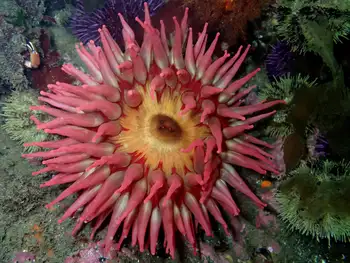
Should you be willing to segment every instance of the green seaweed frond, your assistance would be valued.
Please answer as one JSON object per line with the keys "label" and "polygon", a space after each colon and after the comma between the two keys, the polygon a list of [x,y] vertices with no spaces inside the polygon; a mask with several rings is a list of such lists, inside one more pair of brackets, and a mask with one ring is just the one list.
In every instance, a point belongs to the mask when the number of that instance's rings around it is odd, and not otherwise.
{"label": "green seaweed frond", "polygon": [[350,2],[347,0],[310,0],[312,1],[308,1],[308,5],[309,3],[310,7],[317,8],[321,10],[331,11],[350,12]]}
{"label": "green seaweed frond", "polygon": [[334,78],[339,74],[339,66],[334,58],[333,49],[333,43],[341,42],[342,38],[347,38],[350,32],[350,0],[277,0],[276,5],[278,22],[276,24],[276,30],[278,35],[289,43],[293,51],[301,53],[312,52],[321,56],[324,62],[331,70]]}
{"label": "green seaweed frond", "polygon": [[315,34],[317,36],[318,31],[321,30],[325,33],[330,34],[334,41],[339,41],[341,37],[346,37],[349,32],[350,6],[350,1],[346,0],[278,0],[276,4],[279,21],[276,29],[280,36],[289,42],[294,50],[303,53],[307,51],[314,51],[307,44],[303,35],[304,31],[300,28],[305,26],[305,23],[312,21],[319,23],[321,29],[316,29]]}
{"label": "green seaweed frond", "polygon": [[306,18],[304,22],[301,26],[309,51],[313,52],[320,55],[323,59],[324,63],[329,67],[334,75],[336,74],[339,69],[339,67],[333,53],[334,32],[328,29],[326,18],[322,19],[318,19],[318,21],[314,20],[315,21],[306,20]]}

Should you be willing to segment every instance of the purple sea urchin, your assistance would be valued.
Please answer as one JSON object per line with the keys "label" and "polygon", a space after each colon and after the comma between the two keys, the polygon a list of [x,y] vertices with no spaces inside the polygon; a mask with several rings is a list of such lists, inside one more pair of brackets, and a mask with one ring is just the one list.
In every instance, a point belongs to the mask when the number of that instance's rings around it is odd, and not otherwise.
{"label": "purple sea urchin", "polygon": [[276,78],[278,78],[287,74],[291,72],[291,62],[293,59],[293,55],[286,41],[279,41],[272,47],[271,52],[267,55],[266,62],[266,68],[269,79],[272,81]]}
{"label": "purple sea urchin", "polygon": [[309,134],[307,138],[307,147],[309,155],[310,160],[318,160],[319,158],[327,156],[329,153],[329,146],[328,142],[326,138],[320,131],[318,128],[311,128],[313,129],[309,129]]}
{"label": "purple sea urchin", "polygon": [[96,44],[100,44],[100,34],[98,30],[100,28],[104,25],[109,29],[114,40],[120,40],[122,35],[121,30],[122,26],[117,13],[123,13],[126,21],[132,25],[135,20],[135,17],[139,17],[142,21],[144,18],[144,8],[143,3],[147,2],[149,7],[151,16],[164,4],[164,0],[106,0],[104,6],[91,12],[86,12],[84,5],[84,0],[76,0],[76,10],[70,21],[70,26],[74,35],[85,45],[88,41],[93,40]]}

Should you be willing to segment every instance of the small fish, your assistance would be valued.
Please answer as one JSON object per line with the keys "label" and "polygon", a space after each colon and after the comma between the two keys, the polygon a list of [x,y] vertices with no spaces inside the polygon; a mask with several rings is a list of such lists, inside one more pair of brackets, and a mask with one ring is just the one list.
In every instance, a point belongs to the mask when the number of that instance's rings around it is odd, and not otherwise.
{"label": "small fish", "polygon": [[28,68],[32,68],[35,69],[39,67],[40,65],[40,55],[37,51],[33,44],[29,41],[27,41],[26,45],[30,54],[30,60],[26,60],[24,63],[24,66]]}
{"label": "small fish", "polygon": [[263,188],[268,188],[272,186],[272,182],[268,180],[262,180],[260,183],[260,187]]}

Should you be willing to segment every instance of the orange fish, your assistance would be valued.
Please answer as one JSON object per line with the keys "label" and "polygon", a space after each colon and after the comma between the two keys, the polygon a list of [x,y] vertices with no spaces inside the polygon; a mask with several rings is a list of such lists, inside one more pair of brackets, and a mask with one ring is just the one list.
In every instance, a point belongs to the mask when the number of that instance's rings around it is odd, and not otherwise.
{"label": "orange fish", "polygon": [[25,61],[24,63],[25,67],[29,68],[33,68],[35,69],[39,67],[40,65],[40,56],[33,44],[29,41],[28,40],[26,45],[28,49],[28,50],[30,53],[30,60]]}
{"label": "orange fish", "polygon": [[268,188],[272,186],[272,182],[268,180],[262,180],[260,184],[261,188]]}

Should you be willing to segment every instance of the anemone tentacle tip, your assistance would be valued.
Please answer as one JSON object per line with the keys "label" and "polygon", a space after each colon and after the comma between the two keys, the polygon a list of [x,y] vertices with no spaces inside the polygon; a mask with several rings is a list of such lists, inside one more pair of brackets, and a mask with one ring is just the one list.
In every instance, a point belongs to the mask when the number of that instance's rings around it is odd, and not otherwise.
{"label": "anemone tentacle tip", "polygon": [[[235,57],[225,62],[225,58],[211,61],[216,41],[206,50],[206,34],[199,35],[195,45],[191,41],[191,30],[187,30],[187,8],[180,28],[175,19],[175,36],[173,45],[169,46],[164,30],[157,32],[149,22],[145,29],[151,34],[145,34],[141,46],[136,41],[132,28],[123,22],[123,34],[126,50],[122,51],[119,46],[110,36],[108,29],[100,30],[102,47],[97,48],[92,41],[89,45],[89,51],[84,48],[77,52],[89,71],[89,75],[70,65],[67,72],[81,82],[81,86],[56,82],[44,96],[47,104],[37,109],[54,117],[51,121],[36,124],[46,133],[61,135],[63,139],[37,143],[41,146],[52,150],[33,153],[32,157],[45,159],[47,166],[34,174],[52,171],[57,173],[50,181],[42,185],[72,184],[49,205],[55,204],[75,193],[81,193],[76,201],[67,209],[60,222],[70,217],[78,210],[82,211],[74,231],[75,234],[86,221],[96,220],[93,233],[110,217],[110,221],[105,239],[105,248],[107,252],[113,245],[113,240],[118,229],[123,228],[118,247],[132,229],[134,239],[132,243],[139,244],[142,251],[148,243],[150,250],[154,255],[161,225],[164,232],[166,250],[174,257],[175,245],[174,232],[186,233],[186,238],[195,246],[193,215],[208,235],[212,235],[208,212],[225,228],[228,228],[218,207],[222,207],[233,217],[240,212],[229,191],[228,185],[245,194],[259,206],[261,202],[243,181],[233,167],[239,166],[263,173],[275,171],[263,147],[268,147],[266,143],[244,132],[256,122],[271,115],[256,113],[276,105],[272,102],[241,106],[241,99],[248,94],[242,87],[255,75],[251,73],[241,79],[232,81],[233,77],[247,55],[247,51],[240,55],[240,48]],[[202,98],[202,88],[212,86],[215,92]],[[229,101],[219,104],[220,92],[229,95]],[[231,124],[236,115],[240,119]],[[208,28],[206,22],[203,32]],[[183,44],[186,51],[182,53]]]}

